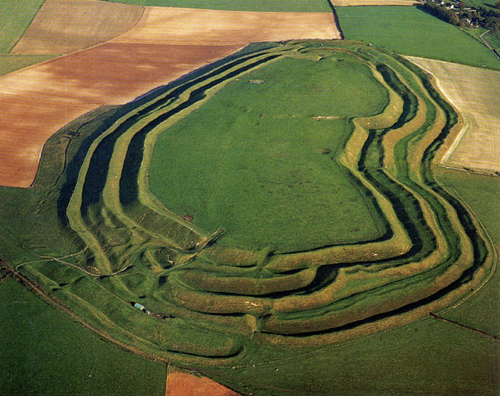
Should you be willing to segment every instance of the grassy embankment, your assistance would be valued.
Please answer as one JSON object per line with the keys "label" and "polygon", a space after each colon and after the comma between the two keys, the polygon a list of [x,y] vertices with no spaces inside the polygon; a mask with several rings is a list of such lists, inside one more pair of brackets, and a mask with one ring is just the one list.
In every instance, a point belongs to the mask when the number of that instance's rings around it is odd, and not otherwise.
{"label": "grassy embankment", "polygon": [[415,7],[389,7],[337,7],[336,11],[339,19],[340,27],[346,39],[353,40],[360,40],[380,47],[384,47],[403,55],[409,55],[429,58],[500,70],[500,63],[493,53],[486,47],[459,29],[428,14]]}
{"label": "grassy embankment", "polygon": [[275,12],[331,12],[331,8],[327,0],[310,0],[306,1],[294,0],[240,0],[236,1],[216,0],[124,0],[107,0],[105,1],[116,2],[134,5],[174,7],[189,8],[212,9],[238,11],[252,11]]}
{"label": "grassy embankment", "polygon": [[53,58],[53,56],[10,55],[10,51],[24,34],[41,7],[45,0],[37,0],[22,2],[14,2],[6,0],[1,0],[0,5],[0,76],[25,67]]}
{"label": "grassy embankment", "polygon": [[[332,364],[345,364],[334,351],[345,350],[343,357],[355,364],[365,354],[351,352],[367,347],[363,339],[336,347],[328,347],[333,343],[385,330],[427,317],[429,310],[439,311],[478,287],[491,270],[492,254],[482,229],[458,199],[448,193],[435,178],[434,164],[457,118],[452,110],[432,89],[422,73],[410,64],[373,48],[345,43],[294,43],[280,46],[254,47],[129,105],[115,109],[89,123],[62,132],[48,143],[34,190],[2,189],[2,197],[14,204],[9,210],[17,210],[21,203],[28,219],[12,224],[6,212],[1,223],[9,239],[2,241],[2,249],[10,262],[64,302],[95,328],[122,342],[145,351],[209,373],[216,369],[222,380],[244,391],[260,387],[268,395],[279,380],[298,395],[305,386],[297,383],[304,358],[315,355],[316,364],[312,365],[306,393],[347,388],[350,374],[344,370],[344,380],[330,384]],[[271,77],[278,74],[280,66],[295,70],[302,79],[313,78],[302,73],[302,62],[313,62],[321,72],[322,64],[348,62],[357,69],[360,82],[370,76],[373,91],[384,90],[390,103],[373,116],[352,118],[349,138],[328,153],[331,163],[350,173],[358,190],[376,208],[379,218],[384,219],[386,232],[381,238],[291,254],[230,248],[205,231],[165,208],[149,191],[148,173],[155,139],[186,116],[204,112],[215,92],[223,104],[226,84],[244,84],[250,90],[272,90]],[[282,126],[291,125],[287,122],[266,124],[276,135],[274,143],[283,142]],[[157,316],[148,316],[131,307],[130,301],[140,301]],[[251,377],[279,363],[272,376]],[[257,111],[258,120],[263,119],[256,103],[237,104]],[[449,380],[448,366],[435,376]],[[275,88],[285,93],[288,86],[276,80]],[[334,67],[335,72],[352,73],[351,68]],[[345,106],[357,106],[347,94]],[[250,72],[265,79],[258,85]],[[404,329],[391,331],[398,340]],[[371,385],[358,383],[369,394]],[[294,116],[296,104],[290,103],[290,114]],[[315,116],[312,106],[304,117]],[[53,217],[52,223],[44,223],[44,216]],[[313,121],[319,125],[335,121],[329,120]],[[43,236],[53,226],[50,238]],[[386,341],[398,345],[389,335]],[[228,368],[232,379],[224,377]],[[363,370],[371,372],[362,361]],[[231,99],[231,85],[227,89]]]}

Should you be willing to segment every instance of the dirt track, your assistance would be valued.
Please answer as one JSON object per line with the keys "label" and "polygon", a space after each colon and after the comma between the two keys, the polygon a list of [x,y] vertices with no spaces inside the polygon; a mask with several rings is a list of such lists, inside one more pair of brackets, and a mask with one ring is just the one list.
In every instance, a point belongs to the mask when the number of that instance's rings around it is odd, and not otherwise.
{"label": "dirt track", "polygon": [[76,118],[102,105],[125,103],[158,86],[163,85],[189,72],[230,54],[252,42],[259,41],[278,41],[302,38],[337,38],[341,36],[330,13],[267,13],[196,10],[151,7],[147,9],[138,25],[127,33],[102,45],[75,53],[22,70],[0,78],[0,113],[7,115],[0,120],[0,186],[29,187],[34,179],[44,143],[60,128]]}

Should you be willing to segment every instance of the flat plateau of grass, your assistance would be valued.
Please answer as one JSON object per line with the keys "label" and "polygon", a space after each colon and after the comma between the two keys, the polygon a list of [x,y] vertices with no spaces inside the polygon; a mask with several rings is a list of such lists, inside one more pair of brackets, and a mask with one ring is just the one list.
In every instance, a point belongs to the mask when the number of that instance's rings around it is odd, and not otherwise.
{"label": "flat plateau of grass", "polygon": [[107,0],[105,1],[116,2],[134,5],[173,7],[210,9],[241,11],[285,12],[331,12],[331,8],[327,0],[309,0],[305,1],[301,0],[238,0],[234,1],[224,0],[135,0]]}
{"label": "flat plateau of grass", "polygon": [[125,352],[102,340],[71,320],[68,316],[47,305],[13,279],[6,279],[0,283],[0,299],[2,306],[0,313],[0,331],[2,335],[0,342],[1,359],[0,394],[13,396],[36,395],[54,396],[69,395],[165,395],[165,366]]}
{"label": "flat plateau of grass", "polygon": [[398,7],[388,6],[386,7],[337,7],[336,11],[339,19],[340,27],[346,39],[364,41],[380,47],[385,47],[404,55],[409,55],[435,59],[500,70],[500,62],[489,49],[459,29],[434,17],[415,7]]}
{"label": "flat plateau of grass", "polygon": [[[387,103],[386,94],[374,79],[371,71],[365,66],[341,60],[329,59],[317,62],[288,58],[257,70],[230,84],[201,108],[160,135],[155,149],[150,174],[150,184],[153,192],[170,209],[182,216],[188,214],[193,216],[193,222],[206,230],[215,230],[218,226],[227,230],[227,238],[239,245],[259,250],[271,244],[285,250],[298,250],[325,245],[375,239],[378,235],[377,218],[354,185],[347,172],[331,160],[351,131],[351,126],[342,118],[349,116],[366,116],[379,114]],[[334,118],[327,120],[313,119],[319,116]]]}
{"label": "flat plateau of grass", "polygon": [[23,35],[29,26],[39,10],[45,1],[45,0],[16,1],[4,0],[0,0],[0,53],[7,53],[14,47],[17,42]]}

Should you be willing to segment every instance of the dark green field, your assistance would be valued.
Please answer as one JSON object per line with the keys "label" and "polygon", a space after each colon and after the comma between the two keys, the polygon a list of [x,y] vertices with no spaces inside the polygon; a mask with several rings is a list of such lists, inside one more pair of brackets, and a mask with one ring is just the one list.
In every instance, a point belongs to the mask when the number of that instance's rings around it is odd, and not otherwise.
{"label": "dark green field", "polygon": [[500,62],[489,49],[465,33],[453,26],[414,7],[399,7],[386,6],[382,7],[335,7],[345,39],[358,40],[395,51],[400,54],[423,57],[500,70]]}
{"label": "dark green field", "polygon": [[309,0],[305,1],[299,0],[211,0],[104,0],[109,1],[134,5],[173,7],[212,9],[239,11],[255,11],[278,12],[331,12],[331,8],[329,4],[328,0]]}
{"label": "dark green field", "polygon": [[162,365],[120,350],[110,343],[106,342],[74,322],[65,314],[49,306],[11,278],[0,282],[0,300],[2,304],[0,311],[0,332],[2,336],[0,342],[0,369],[2,373],[0,377],[0,390],[3,395],[21,396],[30,395],[59,396],[65,395],[165,395],[166,366]]}

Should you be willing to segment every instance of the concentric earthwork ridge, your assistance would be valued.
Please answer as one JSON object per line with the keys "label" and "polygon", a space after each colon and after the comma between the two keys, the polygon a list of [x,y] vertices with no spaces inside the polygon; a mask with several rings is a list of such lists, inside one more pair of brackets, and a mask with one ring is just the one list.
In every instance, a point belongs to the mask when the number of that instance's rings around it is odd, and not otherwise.
{"label": "concentric earthwork ridge", "polygon": [[[71,166],[78,166],[78,177],[68,179],[60,200],[60,212],[69,234],[82,247],[78,255],[45,265],[23,266],[23,270],[42,284],[92,326],[120,341],[159,359],[185,363],[228,365],[237,363],[253,346],[280,348],[310,348],[346,340],[408,323],[458,303],[485,281],[493,266],[492,250],[483,229],[461,201],[442,186],[435,164],[443,154],[445,141],[453,132],[458,119],[451,106],[440,97],[424,74],[412,64],[390,53],[357,43],[306,41],[256,45],[128,104],[100,124],[95,138]],[[375,210],[382,233],[372,240],[326,245],[306,251],[281,252],[272,248],[255,251],[224,243],[224,229],[206,231],[171,211],[150,192],[148,173],[156,139],[164,131],[199,108],[232,81],[287,58],[320,62],[328,59],[366,66],[388,98],[386,107],[370,117],[344,117],[350,132],[338,149],[326,154],[354,181],[357,189]],[[133,306],[138,301],[150,315]],[[68,272],[80,274],[67,281]]]}

